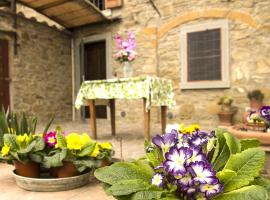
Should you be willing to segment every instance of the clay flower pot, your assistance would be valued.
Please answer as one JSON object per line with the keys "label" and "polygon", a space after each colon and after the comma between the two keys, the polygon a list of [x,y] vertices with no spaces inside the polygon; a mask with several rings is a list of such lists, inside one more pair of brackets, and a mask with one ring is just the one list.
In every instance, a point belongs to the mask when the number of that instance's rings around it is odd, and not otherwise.
{"label": "clay flower pot", "polygon": [[51,167],[49,170],[50,176],[53,177],[57,178],[58,176],[59,167]]}
{"label": "clay flower pot", "polygon": [[218,114],[220,122],[220,125],[229,126],[231,126],[233,123],[233,117],[235,113],[236,112],[230,111],[222,111],[219,113]]}
{"label": "clay flower pot", "polygon": [[21,176],[33,178],[39,178],[40,176],[40,164],[32,161],[30,161],[25,164],[22,163],[16,160],[13,161],[14,164],[16,173]]}
{"label": "clay flower pot", "polygon": [[79,173],[76,168],[74,164],[71,162],[65,161],[67,162],[63,162],[63,166],[58,168],[57,173],[57,177],[59,178],[63,178],[75,176],[79,175]]}
{"label": "clay flower pot", "polygon": [[250,102],[250,108],[254,110],[258,110],[263,106],[263,102],[259,100],[253,99],[251,99]]}

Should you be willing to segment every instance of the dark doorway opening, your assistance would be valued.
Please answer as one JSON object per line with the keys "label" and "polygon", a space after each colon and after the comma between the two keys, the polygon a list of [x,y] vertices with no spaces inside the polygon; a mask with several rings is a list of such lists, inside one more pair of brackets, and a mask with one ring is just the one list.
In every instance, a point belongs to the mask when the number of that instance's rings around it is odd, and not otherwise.
{"label": "dark doorway opening", "polygon": [[10,103],[10,95],[9,86],[10,82],[9,73],[9,61],[8,57],[9,53],[8,40],[6,40],[0,39],[0,106],[3,104],[6,110],[9,107]]}
{"label": "dark doorway opening", "polygon": [[[106,79],[106,42],[105,40],[103,41],[93,42],[84,44],[84,76],[85,80],[99,80]],[[96,117],[99,118],[107,118],[107,111],[106,106],[96,106]],[[85,107],[85,118],[90,118],[89,107]]]}

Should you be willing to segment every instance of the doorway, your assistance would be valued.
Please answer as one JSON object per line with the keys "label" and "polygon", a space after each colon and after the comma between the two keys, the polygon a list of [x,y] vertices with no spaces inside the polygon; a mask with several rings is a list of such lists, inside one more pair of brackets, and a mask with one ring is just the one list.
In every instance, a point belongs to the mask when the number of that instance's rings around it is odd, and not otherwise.
{"label": "doorway", "polygon": [[9,73],[9,58],[8,60],[9,51],[8,40],[0,39],[0,107],[2,104],[5,108],[6,110],[10,105],[10,95],[9,86],[10,82]]}
{"label": "doorway", "polygon": [[[84,44],[84,70],[83,68],[84,74],[84,80],[100,80],[105,79],[107,78],[107,74],[106,67],[107,66],[106,61],[106,43],[105,39],[100,41],[92,42]],[[102,105],[98,105],[97,107],[96,105],[96,117],[99,118],[107,118],[107,107]],[[87,105],[85,108],[85,118],[89,118],[90,117],[89,108]]]}

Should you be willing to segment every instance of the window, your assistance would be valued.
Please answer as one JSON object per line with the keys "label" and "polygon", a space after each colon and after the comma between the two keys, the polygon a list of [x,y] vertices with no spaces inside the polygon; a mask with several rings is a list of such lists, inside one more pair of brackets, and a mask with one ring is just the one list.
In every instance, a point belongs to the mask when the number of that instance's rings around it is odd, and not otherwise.
{"label": "window", "polygon": [[218,21],[196,25],[192,25],[186,26],[181,29],[181,80],[180,89],[193,89],[216,88],[226,88],[230,86],[229,75],[228,30],[228,24],[227,20],[218,20]]}

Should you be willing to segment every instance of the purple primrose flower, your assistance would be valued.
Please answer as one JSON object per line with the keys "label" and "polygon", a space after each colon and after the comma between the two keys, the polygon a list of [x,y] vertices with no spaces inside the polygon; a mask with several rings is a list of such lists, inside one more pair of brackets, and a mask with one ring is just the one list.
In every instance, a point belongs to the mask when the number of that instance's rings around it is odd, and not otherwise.
{"label": "purple primrose flower", "polygon": [[152,142],[161,149],[162,149],[163,153],[165,153],[169,151],[170,147],[174,146],[176,144],[176,140],[177,134],[175,131],[170,132],[172,133],[166,133],[166,134],[161,136],[159,135],[158,135],[154,137],[153,136]]}
{"label": "purple primrose flower", "polygon": [[162,187],[164,182],[165,176],[164,175],[160,173],[156,173],[152,178],[151,184],[154,185],[158,186],[160,189]]}
{"label": "purple primrose flower", "polygon": [[164,167],[166,172],[171,173],[176,177],[187,174],[186,173],[186,169],[185,165],[188,158],[189,159],[192,155],[192,150],[188,149],[189,148],[182,147],[179,149],[175,148],[177,147],[172,147],[165,155],[166,160],[164,163]]}

